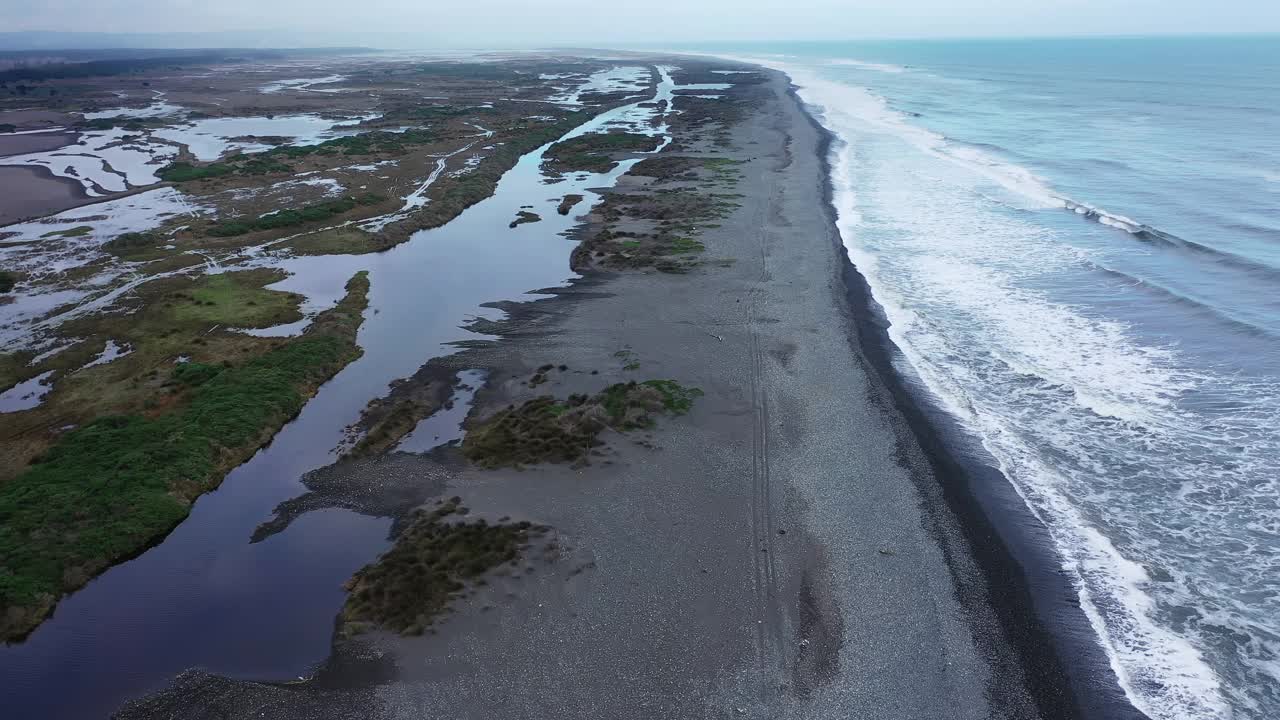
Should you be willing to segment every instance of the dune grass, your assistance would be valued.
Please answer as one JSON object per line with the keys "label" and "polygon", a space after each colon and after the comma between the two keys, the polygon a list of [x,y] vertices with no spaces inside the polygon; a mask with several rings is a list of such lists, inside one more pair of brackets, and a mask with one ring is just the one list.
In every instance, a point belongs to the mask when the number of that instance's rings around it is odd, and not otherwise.
{"label": "dune grass", "polygon": [[462,446],[463,454],[470,460],[484,468],[519,467],[546,462],[583,462],[592,449],[601,445],[600,434],[609,429],[621,432],[652,427],[655,415],[664,412],[674,415],[683,415],[691,409],[694,400],[703,394],[698,388],[687,388],[672,380],[615,383],[593,396],[579,394],[562,401],[548,395],[534,398],[518,406],[511,406],[469,428]]}
{"label": "dune grass", "polygon": [[358,571],[348,584],[349,595],[341,616],[344,632],[354,634],[372,625],[405,635],[421,635],[469,583],[483,583],[482,575],[503,564],[516,562],[532,538],[546,532],[547,528],[533,525],[527,521],[490,523],[482,519],[466,523],[450,517],[467,515],[467,510],[455,496],[431,511],[419,510],[391,549],[376,561]]}

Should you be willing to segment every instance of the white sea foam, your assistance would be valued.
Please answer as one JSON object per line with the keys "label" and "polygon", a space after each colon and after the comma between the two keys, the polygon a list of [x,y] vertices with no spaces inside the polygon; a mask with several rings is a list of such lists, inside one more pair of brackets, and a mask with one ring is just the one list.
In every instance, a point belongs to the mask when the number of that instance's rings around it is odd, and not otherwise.
{"label": "white sea foam", "polygon": [[908,68],[892,64],[869,62],[852,59],[837,59],[830,61],[831,65],[856,67],[861,69],[872,70],[885,73],[898,74],[908,72]]}
{"label": "white sea foam", "polygon": [[843,117],[873,126],[896,135],[924,152],[964,167],[985,177],[1043,208],[1065,207],[1067,202],[1048,186],[1046,182],[1027,169],[1001,160],[974,148],[950,141],[945,136],[911,123],[905,115],[890,108],[885,100],[865,88],[826,80],[812,73],[788,66],[781,66],[804,90],[804,98],[835,118]]}
{"label": "white sea foam", "polygon": [[[846,115],[877,126],[895,134],[922,150],[977,172],[1030,203],[1030,208],[1063,208],[1131,234],[1144,227],[1140,222],[1064,196],[1032,171],[994,156],[978,148],[960,143],[911,122],[908,116],[889,107],[886,100],[863,87],[828,80],[807,68],[794,64],[756,58],[738,58],[733,59],[767,66],[785,72],[804,88],[806,101],[833,115]],[[906,68],[879,65],[852,60],[833,60],[830,64],[862,67],[888,72],[906,72]]]}
{"label": "white sea foam", "polygon": [[[1275,507],[1277,463],[1266,418],[1280,403],[1274,378],[1242,393],[1239,378],[1222,378],[1183,366],[1176,350],[1137,341],[1127,326],[1052,300],[1037,287],[1036,278],[1085,265],[1086,255],[1046,229],[989,200],[991,183],[1032,201],[1031,207],[1069,209],[1130,233],[1143,229],[1139,222],[1066,199],[1029,171],[914,125],[865,89],[828,81],[803,68],[765,63],[790,73],[804,99],[841,141],[833,153],[833,198],[845,247],[890,320],[889,335],[906,360],[902,370],[912,375],[979,440],[1049,532],[1120,683],[1135,706],[1155,720],[1233,717],[1228,695],[1238,708],[1251,706],[1236,677],[1229,687],[1207,659],[1195,623],[1177,619],[1189,608],[1214,607],[1232,591],[1206,584],[1211,574],[1179,575],[1189,562],[1211,562],[1243,574],[1280,566],[1274,551],[1257,541],[1251,554],[1227,549],[1249,545],[1247,530],[1227,520],[1237,509]],[[1216,416],[1214,425],[1181,405],[1189,394],[1211,395],[1222,390],[1253,399],[1247,407]],[[1206,560],[1167,557],[1155,543],[1153,521],[1191,531]],[[1182,505],[1169,506],[1167,518],[1136,517],[1127,508],[1150,506],[1148,494],[1175,482]],[[1248,626],[1250,614],[1225,609],[1214,618],[1208,609],[1198,622],[1251,630],[1250,638],[1275,638],[1275,628]],[[1275,646],[1255,648],[1246,660],[1260,678],[1278,679]],[[1226,445],[1240,445],[1235,464],[1215,468],[1198,461]],[[1155,580],[1135,559],[1160,568],[1163,577]]]}

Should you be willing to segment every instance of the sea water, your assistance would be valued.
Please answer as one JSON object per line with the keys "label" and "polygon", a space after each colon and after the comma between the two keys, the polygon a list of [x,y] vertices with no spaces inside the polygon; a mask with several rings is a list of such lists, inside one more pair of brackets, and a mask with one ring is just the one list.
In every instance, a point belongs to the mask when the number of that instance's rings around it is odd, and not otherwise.
{"label": "sea water", "polygon": [[930,401],[952,415],[999,467],[1046,531],[1122,689],[1136,707],[1151,718],[1280,718],[1280,195],[1280,37],[1215,38],[903,42],[703,48],[784,69],[836,141],[831,151],[833,192],[843,243],[885,313],[904,373]]}

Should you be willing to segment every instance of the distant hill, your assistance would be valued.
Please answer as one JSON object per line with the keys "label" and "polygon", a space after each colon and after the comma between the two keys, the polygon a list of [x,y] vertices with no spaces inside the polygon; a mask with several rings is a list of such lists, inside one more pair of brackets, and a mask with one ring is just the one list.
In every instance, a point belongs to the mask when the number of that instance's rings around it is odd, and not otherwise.
{"label": "distant hill", "polygon": [[169,49],[163,50],[110,49],[106,50],[46,50],[0,51],[0,83],[23,80],[38,81],[120,75],[164,68],[177,69],[187,65],[198,65],[279,59],[315,54],[347,54],[367,51],[356,49],[320,49],[252,50],[240,49],[180,50]]}
{"label": "distant hill", "polygon": [[352,47],[356,46],[389,49],[422,49],[439,46],[438,38],[424,33],[359,33],[355,34],[272,30],[245,32],[122,33],[70,32],[48,31],[0,32],[0,51],[19,51],[140,49],[279,49]]}

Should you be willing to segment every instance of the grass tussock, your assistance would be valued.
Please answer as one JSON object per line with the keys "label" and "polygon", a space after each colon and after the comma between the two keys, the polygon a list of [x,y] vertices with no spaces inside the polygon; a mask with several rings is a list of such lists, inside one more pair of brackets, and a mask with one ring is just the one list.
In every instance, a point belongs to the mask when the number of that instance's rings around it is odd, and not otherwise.
{"label": "grass tussock", "polygon": [[456,519],[468,513],[455,496],[432,511],[419,510],[388,552],[356,573],[346,586],[350,593],[341,614],[347,632],[358,632],[369,626],[376,626],[405,635],[421,635],[447,607],[450,601],[470,583],[478,580],[487,572],[503,564],[516,561],[532,538],[545,532],[547,528],[526,522],[490,524],[483,519],[469,522]]}
{"label": "grass tussock", "polygon": [[592,450],[602,444],[599,437],[605,430],[626,431],[651,427],[654,423],[654,416],[664,412],[678,416],[689,411],[695,398],[703,393],[698,389],[684,387],[670,379],[613,384],[594,396],[579,394],[562,401],[550,396],[540,396],[517,406],[511,406],[468,430],[462,446],[464,456],[484,468],[517,467],[547,462],[582,462]]}

